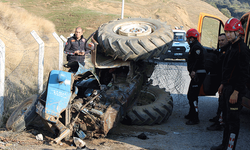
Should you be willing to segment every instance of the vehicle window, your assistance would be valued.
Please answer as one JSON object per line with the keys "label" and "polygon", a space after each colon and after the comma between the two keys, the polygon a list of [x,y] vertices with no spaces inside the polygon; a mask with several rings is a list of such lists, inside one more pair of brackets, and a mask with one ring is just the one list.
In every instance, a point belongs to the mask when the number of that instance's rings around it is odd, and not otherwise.
{"label": "vehicle window", "polygon": [[207,17],[205,17],[203,21],[201,35],[201,43],[203,46],[213,48],[211,47],[217,48],[218,42],[218,37],[219,33],[218,32],[224,33],[223,29],[224,28],[220,26],[222,26],[219,20],[213,18]]}
{"label": "vehicle window", "polygon": [[186,40],[185,37],[186,36],[185,33],[181,32],[175,32],[174,35],[174,41],[185,41]]}

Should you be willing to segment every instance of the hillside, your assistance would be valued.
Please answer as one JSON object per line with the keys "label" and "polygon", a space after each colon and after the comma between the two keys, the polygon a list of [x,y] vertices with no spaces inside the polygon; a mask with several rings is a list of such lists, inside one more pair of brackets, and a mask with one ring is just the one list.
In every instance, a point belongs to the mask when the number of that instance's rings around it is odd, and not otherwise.
{"label": "hillside", "polygon": [[[11,0],[6,4],[19,6],[38,16],[43,17],[51,21],[55,24],[56,28],[58,34],[63,34],[66,38],[72,32],[76,26],[82,26],[85,30],[84,36],[88,36],[98,28],[101,24],[110,21],[108,20],[116,19],[121,17],[121,8],[122,0],[112,0],[114,1],[106,0],[77,0],[73,1],[61,0],[51,0],[21,1]],[[126,0],[125,3],[124,17],[150,17],[158,19],[165,21],[174,28],[176,26],[184,26],[184,29],[195,28],[197,27],[198,17],[200,12],[204,12],[212,14],[220,17],[225,21],[227,18],[220,11],[209,4],[200,0],[177,0],[179,1],[171,0]]]}
{"label": "hillside", "polygon": [[241,18],[241,16],[245,14],[245,13],[250,11],[250,1],[248,0],[201,0],[210,4],[216,8],[218,8],[222,13],[228,17],[235,17],[239,19]]}

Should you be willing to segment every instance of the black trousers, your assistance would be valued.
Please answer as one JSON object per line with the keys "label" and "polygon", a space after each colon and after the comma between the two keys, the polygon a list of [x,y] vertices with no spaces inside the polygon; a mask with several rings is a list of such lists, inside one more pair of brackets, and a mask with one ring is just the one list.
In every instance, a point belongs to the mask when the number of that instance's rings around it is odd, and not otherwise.
{"label": "black trousers", "polygon": [[240,112],[242,108],[241,104],[242,100],[242,96],[245,95],[246,91],[246,90],[239,93],[237,103],[233,104],[229,103],[230,97],[234,90],[233,86],[229,85],[227,85],[223,87],[222,100],[222,107],[223,117],[223,121],[225,124],[225,126],[223,134],[223,139],[222,143],[226,149],[228,148],[234,150],[236,145],[239,133],[240,125]]}
{"label": "black trousers", "polygon": [[219,96],[218,101],[218,106],[217,113],[216,114],[218,115],[216,115],[218,119],[218,120],[215,122],[219,124],[223,122],[223,118],[222,120],[223,117],[220,115],[222,114],[223,102],[222,96]]}
{"label": "black trousers", "polygon": [[189,112],[190,120],[198,120],[198,97],[200,89],[201,86],[206,76],[206,73],[196,73],[195,77],[191,79],[189,86],[188,92],[187,95],[187,99],[188,97],[190,107]]}

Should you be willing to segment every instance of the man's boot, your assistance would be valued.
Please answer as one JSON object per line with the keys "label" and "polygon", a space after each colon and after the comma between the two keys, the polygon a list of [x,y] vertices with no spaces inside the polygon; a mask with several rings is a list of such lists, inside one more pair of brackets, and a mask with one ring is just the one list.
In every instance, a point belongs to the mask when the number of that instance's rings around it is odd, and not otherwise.
{"label": "man's boot", "polygon": [[229,134],[228,136],[229,131],[229,127],[227,125],[224,129],[223,136],[222,144],[221,144],[218,146],[212,146],[210,150],[225,150],[227,148],[228,144]]}
{"label": "man's boot", "polygon": [[225,145],[224,147],[222,143],[221,145],[217,146],[213,146],[209,149],[212,150],[224,150],[225,149]]}
{"label": "man's boot", "polygon": [[191,109],[192,105],[191,107],[190,105],[189,112],[188,114],[184,116],[184,118],[189,120],[190,119],[192,118],[192,109],[191,111],[192,107]]}
{"label": "man's boot", "polygon": [[193,119],[189,120],[186,122],[186,125],[192,125],[199,124],[200,123],[199,119],[191,120]]}
{"label": "man's boot", "polygon": [[206,128],[208,129],[206,130],[213,131],[222,131],[223,130],[223,126],[221,125],[220,124],[218,121],[216,122],[210,126]]}
{"label": "man's boot", "polygon": [[219,120],[219,116],[216,116],[210,119],[208,120],[211,122],[217,122]]}
{"label": "man's boot", "polygon": [[201,123],[200,122],[199,118],[198,117],[198,112],[195,112],[192,118],[187,121],[186,124],[187,125],[193,125]]}
{"label": "man's boot", "polygon": [[193,109],[191,110],[192,114],[192,118],[188,119],[190,120],[186,122],[186,125],[193,125],[201,123],[200,122],[198,116],[198,103],[199,102],[195,101],[193,103],[194,108],[193,106]]}
{"label": "man's boot", "polygon": [[190,118],[191,120],[191,116],[192,115],[188,114],[184,116],[184,118],[189,120]]}

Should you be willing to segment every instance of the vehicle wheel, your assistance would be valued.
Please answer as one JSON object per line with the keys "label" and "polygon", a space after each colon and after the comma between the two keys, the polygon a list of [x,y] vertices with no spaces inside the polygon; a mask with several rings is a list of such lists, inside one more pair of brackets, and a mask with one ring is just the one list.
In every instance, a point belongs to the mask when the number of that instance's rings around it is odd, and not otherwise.
{"label": "vehicle wheel", "polygon": [[159,88],[159,86],[151,86],[153,85],[149,86],[147,90],[143,90],[141,91],[141,95],[138,100],[137,105],[127,112],[127,116],[131,122],[131,124],[138,125],[148,125],[159,124],[168,119],[172,113],[173,107],[173,102],[172,97],[171,97],[169,92],[167,92],[163,89]]}
{"label": "vehicle wheel", "polygon": [[10,130],[17,132],[20,132],[24,130],[35,118],[37,116],[36,111],[36,105],[38,101],[38,97],[37,95],[33,95],[27,99],[18,106],[11,115],[7,121],[6,126],[7,129]]}
{"label": "vehicle wheel", "polygon": [[127,19],[114,20],[100,26],[97,32],[97,40],[102,48],[98,48],[98,52],[103,53],[107,56],[113,57],[114,59],[118,58],[124,60],[124,61],[129,60],[133,60],[135,61],[159,56],[164,49],[168,47],[171,43],[173,34],[171,28],[166,23],[159,20],[148,18],[129,18]]}

